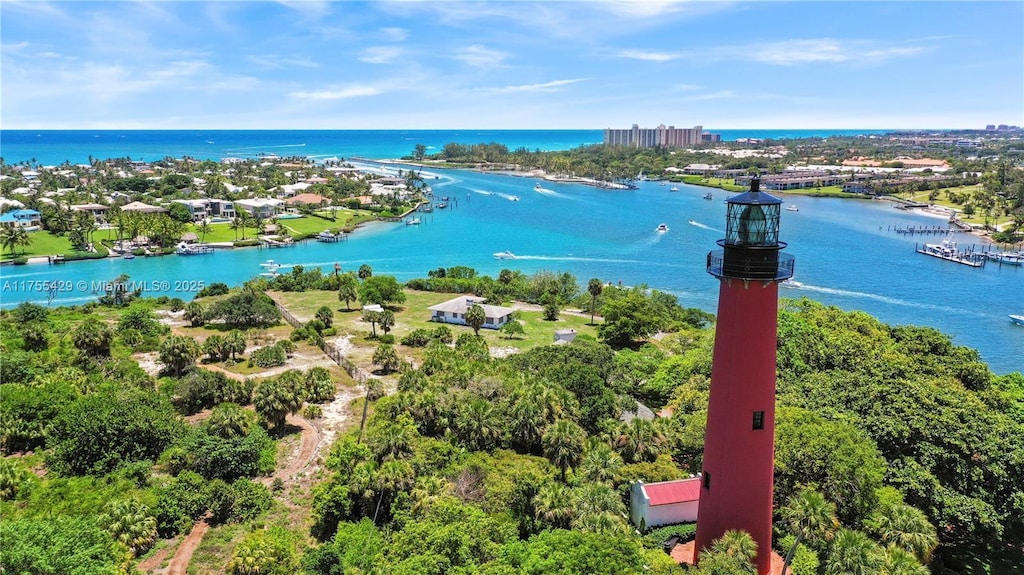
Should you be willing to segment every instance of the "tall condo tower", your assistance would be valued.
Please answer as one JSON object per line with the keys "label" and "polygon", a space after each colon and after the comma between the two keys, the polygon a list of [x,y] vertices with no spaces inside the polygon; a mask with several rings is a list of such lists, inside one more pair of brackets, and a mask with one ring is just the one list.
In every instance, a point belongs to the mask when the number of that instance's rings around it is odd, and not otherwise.
{"label": "tall condo tower", "polygon": [[779,252],[787,245],[778,240],[782,200],[759,191],[760,179],[754,178],[749,191],[728,199],[726,237],[716,242],[722,248],[707,255],[707,272],[720,280],[720,291],[697,527],[695,561],[699,561],[699,553],[729,530],[746,530],[757,543],[757,573],[763,575],[770,573],[773,482],[778,284],[793,275],[794,257]]}

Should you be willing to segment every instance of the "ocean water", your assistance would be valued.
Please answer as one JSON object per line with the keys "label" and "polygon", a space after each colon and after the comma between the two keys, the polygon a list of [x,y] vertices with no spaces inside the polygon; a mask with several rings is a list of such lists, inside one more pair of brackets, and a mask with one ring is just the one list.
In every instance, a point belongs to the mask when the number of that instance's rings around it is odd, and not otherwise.
{"label": "ocean water", "polygon": [[[218,160],[227,157],[253,158],[261,154],[274,154],[284,157],[296,155],[317,159],[359,157],[378,159],[403,157],[411,154],[417,144],[426,145],[429,153],[439,152],[448,142],[467,144],[498,142],[512,150],[522,147],[532,150],[564,150],[587,144],[600,144],[603,138],[603,130],[40,130],[0,130],[0,155],[7,164],[33,160],[44,165],[57,165],[67,161],[73,164],[88,163],[91,158],[102,159],[128,157],[138,160],[155,161],[168,156]],[[723,140],[731,141],[741,138],[825,137],[838,134],[849,135],[883,133],[884,130],[708,130],[722,135]]]}
{"label": "ocean water", "polygon": [[[124,272],[149,293],[188,296],[198,287],[218,280],[235,285],[262,271],[259,264],[267,260],[333,269],[335,262],[349,270],[363,263],[403,280],[423,276],[437,266],[469,265],[494,276],[503,266],[528,271],[572,271],[583,284],[592,277],[628,285],[644,284],[676,294],[684,305],[715,311],[718,283],[704,272],[704,257],[724,231],[724,193],[715,191],[713,202],[700,198],[707,190],[684,185],[678,194],[649,181],[634,191],[606,191],[578,185],[544,183],[542,191],[533,191],[533,180],[464,171],[439,171],[431,183],[438,195],[451,195],[451,209],[421,216],[423,225],[372,224],[358,231],[347,243],[315,243],[279,250],[248,249],[221,251],[209,256],[118,259],[72,263],[63,267],[33,266],[0,268],[0,305],[7,307],[24,300],[73,304],[94,299],[96,287]],[[939,241],[893,234],[886,227],[943,224],[940,220],[893,210],[889,203],[800,198],[786,199],[800,204],[800,212],[784,212],[782,236],[797,259],[796,279],[781,292],[784,297],[806,297],[844,308],[863,310],[889,323],[929,325],[952,335],[958,344],[976,347],[997,373],[1024,369],[1024,329],[1013,326],[1005,315],[1024,312],[1024,269],[991,267],[978,270],[914,254],[914,241]],[[437,151],[446,143],[500,142],[511,148],[559,150],[602,141],[602,130],[557,130],[201,131],[4,131],[0,131],[0,155],[8,162],[32,160],[45,165],[88,162],[89,158],[129,157],[152,160],[167,156],[212,159],[276,154],[280,156],[392,158],[410,154],[417,143]],[[723,139],[801,137],[879,133],[883,130],[721,130]],[[492,253],[507,249],[517,254],[516,260],[495,260]],[[671,231],[662,235],[654,231],[659,223],[666,223]],[[52,286],[61,288],[49,294],[41,288]],[[961,237],[961,245],[977,240]]]}
{"label": "ocean water", "polygon": [[[377,222],[359,229],[345,242],[328,244],[311,241],[292,248],[219,250],[213,255],[101,260],[69,263],[62,266],[35,265],[0,268],[0,305],[8,307],[25,300],[60,305],[94,300],[101,284],[123,273],[150,295],[165,294],[189,299],[197,288],[217,281],[235,285],[265,270],[260,264],[272,259],[279,263],[353,270],[366,262],[378,273],[394,275],[403,282],[441,266],[467,265],[494,277],[504,267],[531,273],[542,270],[572,272],[584,287],[590,278],[626,285],[642,284],[677,295],[682,305],[716,311],[719,282],[705,272],[705,255],[724,234],[726,192],[712,189],[713,201],[701,198],[709,189],[681,184],[678,194],[654,182],[642,182],[636,191],[609,191],[581,185],[542,182],[542,190],[534,191],[535,179],[459,170],[424,172],[436,196],[448,196],[450,208],[420,215],[421,226]],[[799,205],[798,212],[783,211],[780,236],[796,259],[795,284],[784,284],[781,297],[806,297],[848,310],[862,310],[892,325],[914,324],[934,327],[952,336],[955,343],[976,348],[995,373],[1024,371],[1024,328],[1013,326],[1006,315],[1024,312],[1024,267],[974,269],[914,253],[915,241],[938,242],[938,237],[910,237],[887,230],[894,226],[945,224],[943,220],[896,210],[887,202],[789,196],[784,203]],[[517,255],[513,260],[496,260],[493,255],[507,249]],[[963,235],[957,240],[965,247],[978,240]],[[655,231],[660,222],[670,227],[666,234]],[[43,290],[46,282],[59,288],[51,294]]]}

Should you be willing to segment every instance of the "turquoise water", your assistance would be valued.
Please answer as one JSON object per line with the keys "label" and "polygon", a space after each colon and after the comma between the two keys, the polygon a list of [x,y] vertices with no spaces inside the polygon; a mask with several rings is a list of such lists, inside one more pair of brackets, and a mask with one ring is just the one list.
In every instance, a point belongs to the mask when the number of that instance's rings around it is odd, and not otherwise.
{"label": "turquoise water", "polygon": [[[260,154],[275,154],[282,157],[299,155],[319,159],[357,156],[376,159],[409,156],[417,144],[427,145],[429,154],[439,151],[449,142],[468,144],[500,142],[512,150],[522,147],[532,150],[564,150],[587,144],[602,143],[603,131],[599,130],[300,130],[136,130],[0,130],[0,155],[8,163],[33,160],[44,165],[55,165],[68,161],[74,164],[87,163],[91,157],[100,159],[124,157],[153,161],[169,156],[219,160],[225,157],[253,158]],[[850,135],[880,133],[884,130],[717,130],[725,141],[740,138],[824,137],[836,134]]]}
{"label": "turquoise water", "polygon": [[[642,182],[636,191],[607,191],[580,185],[544,182],[537,192],[534,179],[461,171],[445,171],[429,182],[437,195],[450,196],[449,209],[421,215],[421,226],[377,222],[360,229],[345,242],[328,244],[312,241],[292,248],[219,250],[214,255],[101,260],[56,266],[38,265],[7,267],[0,269],[0,304],[6,307],[26,299],[46,303],[43,281],[58,285],[52,304],[77,303],[95,299],[92,288],[124,272],[150,295],[176,295],[186,300],[201,285],[217,281],[235,285],[261,272],[265,260],[321,267],[329,273],[337,262],[347,271],[367,262],[375,271],[408,280],[440,266],[468,265],[492,277],[506,267],[530,273],[540,270],[572,272],[583,286],[592,277],[625,285],[645,284],[677,295],[683,305],[716,311],[718,284],[705,270],[705,255],[724,234],[725,193],[714,189],[712,202],[701,198],[708,189],[683,185],[677,194],[653,182]],[[796,259],[796,286],[784,286],[783,297],[806,297],[849,310],[863,310],[892,325],[914,324],[934,327],[954,336],[955,343],[977,348],[996,374],[1024,369],[1024,328],[1013,326],[1006,314],[1024,313],[1024,267],[974,269],[914,253],[915,239],[885,230],[888,226],[943,225],[943,220],[896,211],[889,202],[844,200],[790,196],[783,201],[799,205],[800,212],[783,211],[781,236]],[[515,260],[496,260],[492,254],[508,249],[517,255]],[[666,234],[655,231],[660,222],[671,228]],[[975,240],[963,235],[961,247]]]}

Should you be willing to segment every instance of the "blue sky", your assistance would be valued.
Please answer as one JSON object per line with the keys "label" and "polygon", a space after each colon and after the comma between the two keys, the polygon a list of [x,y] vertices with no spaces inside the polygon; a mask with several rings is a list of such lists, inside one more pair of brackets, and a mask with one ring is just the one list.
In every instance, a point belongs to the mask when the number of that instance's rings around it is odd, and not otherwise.
{"label": "blue sky", "polygon": [[556,129],[672,125],[722,128],[981,128],[990,123],[1024,124],[1024,2],[686,2],[647,0],[612,2],[465,2],[443,1],[361,2],[284,1],[276,2],[54,2],[0,0],[0,106],[0,126],[7,129],[390,129]]}

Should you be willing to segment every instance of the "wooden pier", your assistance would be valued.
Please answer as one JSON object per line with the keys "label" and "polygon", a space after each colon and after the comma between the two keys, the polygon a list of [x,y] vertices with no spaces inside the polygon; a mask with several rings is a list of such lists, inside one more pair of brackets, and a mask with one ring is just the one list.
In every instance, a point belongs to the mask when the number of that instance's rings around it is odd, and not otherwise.
{"label": "wooden pier", "polygon": [[979,268],[984,267],[987,260],[986,253],[975,252],[973,244],[968,250],[961,250],[957,248],[955,244],[947,240],[939,244],[928,244],[920,245],[915,243],[915,251],[918,253],[964,265],[975,268]]}
{"label": "wooden pier", "polygon": [[888,231],[894,231],[899,234],[912,235],[925,235],[940,234],[945,235],[953,232],[960,231],[955,228],[936,226],[890,226]]}

